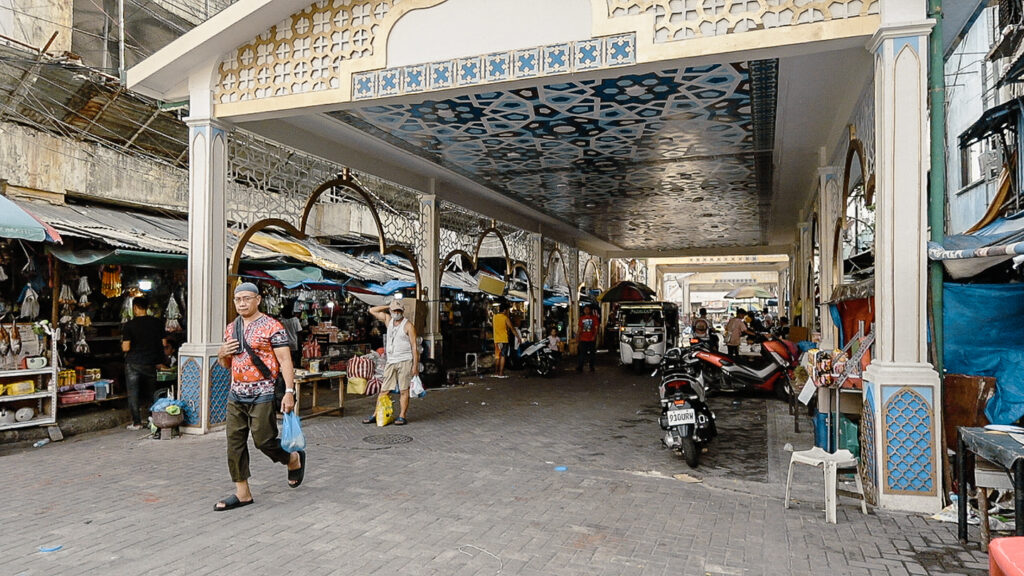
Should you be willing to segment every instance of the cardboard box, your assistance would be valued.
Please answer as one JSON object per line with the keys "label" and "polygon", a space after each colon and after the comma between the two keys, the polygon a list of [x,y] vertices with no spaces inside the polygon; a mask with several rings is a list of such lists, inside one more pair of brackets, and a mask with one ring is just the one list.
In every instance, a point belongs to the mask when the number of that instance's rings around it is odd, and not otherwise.
{"label": "cardboard box", "polygon": [[482,274],[478,274],[478,288],[482,291],[489,294],[499,296],[504,295],[506,284],[503,280]]}

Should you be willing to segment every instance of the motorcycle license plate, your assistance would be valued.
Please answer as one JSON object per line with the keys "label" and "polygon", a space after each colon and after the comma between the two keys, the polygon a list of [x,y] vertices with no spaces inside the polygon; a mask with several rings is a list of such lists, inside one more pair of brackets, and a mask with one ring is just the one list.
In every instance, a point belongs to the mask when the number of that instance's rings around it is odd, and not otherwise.
{"label": "motorcycle license plate", "polygon": [[695,411],[692,409],[685,409],[683,410],[675,410],[667,412],[668,420],[668,425],[671,426],[687,424],[693,424],[696,422]]}

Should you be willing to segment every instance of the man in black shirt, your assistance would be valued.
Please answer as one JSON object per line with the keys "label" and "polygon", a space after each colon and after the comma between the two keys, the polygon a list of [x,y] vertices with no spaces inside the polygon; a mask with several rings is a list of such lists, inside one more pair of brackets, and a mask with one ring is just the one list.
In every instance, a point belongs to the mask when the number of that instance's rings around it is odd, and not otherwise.
{"label": "man in black shirt", "polygon": [[140,430],[142,425],[140,401],[145,401],[147,408],[152,401],[152,394],[156,384],[157,365],[164,361],[163,348],[164,322],[158,318],[148,315],[149,299],[141,295],[133,299],[132,305],[134,317],[126,323],[122,332],[122,349],[125,353],[125,379],[129,400],[132,422],[127,428],[131,430]]}

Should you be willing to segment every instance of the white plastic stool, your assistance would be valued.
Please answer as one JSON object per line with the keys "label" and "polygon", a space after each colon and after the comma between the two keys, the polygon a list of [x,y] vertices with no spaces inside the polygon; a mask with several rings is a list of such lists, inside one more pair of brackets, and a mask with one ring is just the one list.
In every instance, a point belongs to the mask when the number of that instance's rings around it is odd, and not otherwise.
{"label": "white plastic stool", "polygon": [[862,512],[868,514],[862,484],[860,477],[858,461],[849,450],[843,449],[833,453],[829,453],[818,446],[809,450],[797,451],[792,453],[787,480],[785,502],[785,508],[789,508],[790,500],[790,491],[793,474],[793,467],[795,463],[799,463],[821,468],[823,470],[825,486],[824,488],[826,521],[836,525],[837,469],[855,468],[856,491],[860,496]]}

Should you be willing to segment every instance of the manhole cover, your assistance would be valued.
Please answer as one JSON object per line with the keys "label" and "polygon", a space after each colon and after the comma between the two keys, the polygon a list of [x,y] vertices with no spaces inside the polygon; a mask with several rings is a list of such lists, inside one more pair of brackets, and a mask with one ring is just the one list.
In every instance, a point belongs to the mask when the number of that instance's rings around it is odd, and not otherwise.
{"label": "manhole cover", "polygon": [[408,435],[390,434],[382,434],[380,435],[372,435],[363,438],[363,441],[371,444],[380,445],[394,445],[408,443],[414,439]]}

